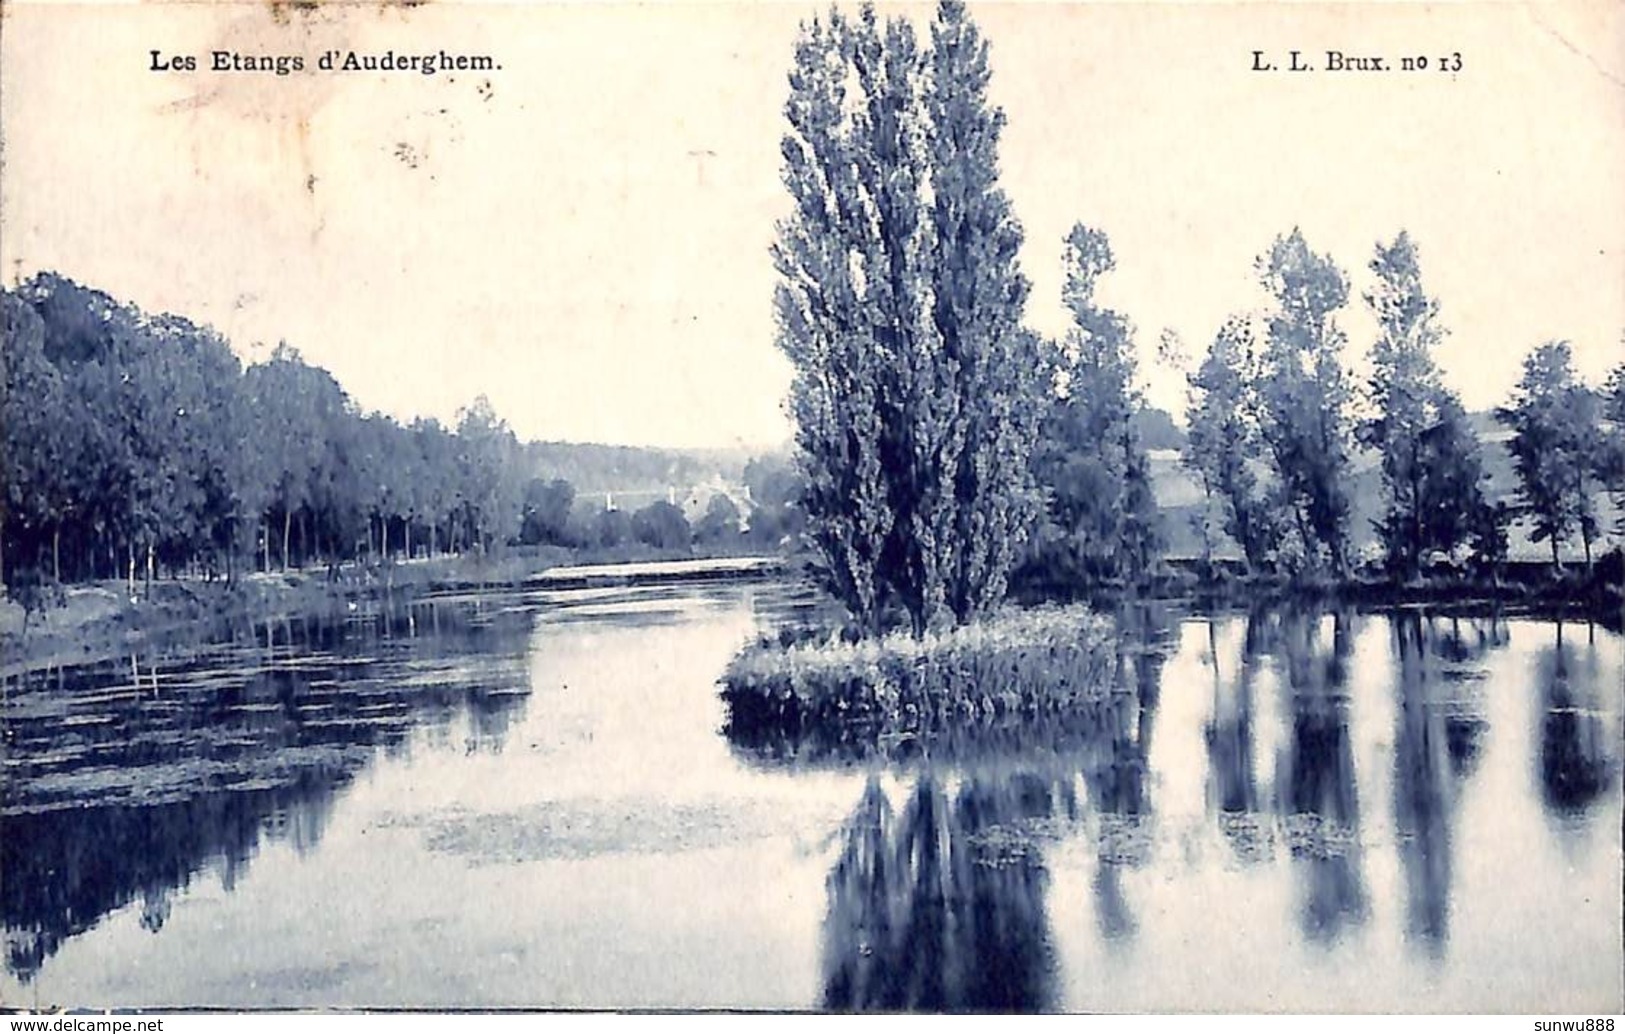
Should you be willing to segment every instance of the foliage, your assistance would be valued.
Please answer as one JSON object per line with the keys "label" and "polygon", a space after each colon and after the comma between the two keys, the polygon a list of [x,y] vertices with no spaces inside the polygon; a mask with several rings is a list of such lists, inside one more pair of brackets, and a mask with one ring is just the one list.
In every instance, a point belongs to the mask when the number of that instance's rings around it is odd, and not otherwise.
{"label": "foliage", "polygon": [[631,515],[621,510],[598,510],[591,523],[591,536],[588,544],[595,544],[601,548],[612,548],[621,546],[634,540],[634,529]]}
{"label": "foliage", "polygon": [[922,54],[911,25],[898,17],[881,23],[870,6],[854,21],[834,11],[803,26],[790,76],[783,178],[794,212],[779,223],[776,245],[778,345],[796,367],[790,402],[805,485],[802,502],[828,586],[861,623],[878,631],[892,609],[906,613],[915,633],[972,617],[997,601],[1036,507],[1027,464],[1037,432],[1036,400],[1042,392],[1036,340],[1019,326],[1027,287],[1015,264],[1022,233],[997,182],[996,147],[1004,116],[986,101],[987,49],[961,3],[946,0],[938,7],[930,48]]}
{"label": "foliage", "polygon": [[[529,479],[528,453],[483,397],[461,412],[452,431],[429,419],[406,426],[380,414],[363,414],[334,378],[283,343],[269,358],[244,369],[220,335],[174,315],[153,316],[50,272],[0,293],[5,347],[4,393],[0,406],[0,574],[19,599],[43,584],[112,577],[149,581],[163,571],[232,577],[245,562],[265,569],[347,561],[378,562],[420,551],[490,551],[514,539],[561,544],[581,527],[570,520],[574,491],[563,479]],[[596,538],[617,544],[631,539],[630,517],[606,519]],[[659,541],[673,539],[668,520]]]}
{"label": "foliage", "polygon": [[[1256,380],[1253,331],[1249,319],[1233,316],[1222,326],[1199,369],[1189,376],[1190,400],[1187,410],[1188,444],[1182,458],[1186,467],[1196,476],[1211,507],[1219,508],[1221,528],[1241,549],[1248,567],[1257,571],[1273,564],[1284,530],[1256,470],[1264,464],[1264,446],[1257,401],[1252,386]],[[1211,540],[1204,521],[1204,540],[1211,555]]]}
{"label": "foliage", "polygon": [[752,542],[776,547],[787,540],[795,541],[805,529],[804,482],[794,462],[775,456],[756,457],[748,462],[743,473],[744,483],[752,504],[747,533]]}
{"label": "foliage", "polygon": [[631,520],[632,535],[637,541],[659,549],[673,549],[689,547],[692,537],[689,525],[680,508],[664,500],[658,500],[633,513]]}
{"label": "foliage", "polygon": [[1559,545],[1577,533],[1581,536],[1589,565],[1592,542],[1599,531],[1592,491],[1598,462],[1604,451],[1597,395],[1575,377],[1569,342],[1553,341],[1538,346],[1524,359],[1523,374],[1508,404],[1496,413],[1513,434],[1510,447],[1519,481],[1519,502],[1533,522],[1531,540],[1549,542],[1553,567],[1560,568]]}
{"label": "foliage", "polygon": [[993,608],[1004,596],[1007,574],[1040,507],[1029,473],[1029,461],[1036,444],[1041,412],[1037,403],[1048,387],[1037,338],[1020,326],[1029,286],[1017,263],[1024,233],[999,182],[997,146],[1006,116],[986,98],[990,76],[988,48],[961,0],[943,0],[933,24],[929,71],[923,86],[928,141],[931,151],[932,315],[959,420],[950,433],[958,443],[957,464],[951,469],[953,524],[951,541],[939,543],[947,584],[947,607],[961,620]]}
{"label": "foliage", "polygon": [[1258,384],[1263,433],[1272,455],[1281,493],[1281,505],[1290,520],[1311,571],[1327,563],[1339,575],[1348,572],[1350,504],[1346,489],[1350,471],[1348,403],[1351,395],[1340,357],[1345,338],[1334,317],[1347,301],[1349,283],[1332,258],[1312,252],[1297,228],[1277,240],[1257,264],[1261,280],[1273,298]]}
{"label": "foliage", "polygon": [[[1370,267],[1377,279],[1376,290],[1364,296],[1381,329],[1371,353],[1373,371],[1366,390],[1374,416],[1360,427],[1360,440],[1379,451],[1384,486],[1388,495],[1388,510],[1377,526],[1392,570],[1414,578],[1431,551],[1449,555],[1472,537],[1475,523],[1485,524],[1482,469],[1476,437],[1456,396],[1443,387],[1431,353],[1444,334],[1437,321],[1439,305],[1423,289],[1417,251],[1408,234],[1401,232],[1391,245],[1378,244]],[[1482,540],[1494,555],[1492,537]]]}
{"label": "foliage", "polygon": [[1616,522],[1615,533],[1625,534],[1625,362],[1611,369],[1602,389],[1601,396],[1602,417],[1606,422],[1599,453],[1597,468],[1598,477],[1607,485],[1619,515]]}
{"label": "foliage", "polygon": [[1147,450],[1181,450],[1186,447],[1188,439],[1187,433],[1175,423],[1172,415],[1165,410],[1144,403],[1137,411],[1134,419],[1136,435]]}
{"label": "foliage", "polygon": [[731,725],[772,726],[794,732],[807,726],[865,724],[894,733],[997,716],[1054,713],[1108,696],[1113,690],[1117,658],[1109,623],[1079,606],[1063,608],[1009,609],[954,629],[916,637],[902,631],[854,642],[837,639],[784,646],[776,642],[762,642],[738,654],[725,673],[723,695],[731,710]]}
{"label": "foliage", "polygon": [[575,502],[575,490],[569,481],[557,478],[549,480],[538,477],[525,482],[520,539],[525,544],[573,545],[569,521]]}
{"label": "foliage", "polygon": [[1066,240],[1064,300],[1074,319],[1059,355],[1059,394],[1046,417],[1044,438],[1034,466],[1047,495],[1047,518],[1033,562],[1076,581],[1135,580],[1148,573],[1160,549],[1160,532],[1147,455],[1139,439],[1137,416],[1144,407],[1135,384],[1136,368],[1130,323],[1122,315],[1098,304],[1094,293],[1100,277],[1114,268],[1115,260],[1105,233],[1076,224]]}
{"label": "foliage", "polygon": [[719,493],[712,496],[704,513],[694,527],[694,537],[696,541],[713,543],[738,538],[742,529],[742,516],[736,504],[726,495]]}

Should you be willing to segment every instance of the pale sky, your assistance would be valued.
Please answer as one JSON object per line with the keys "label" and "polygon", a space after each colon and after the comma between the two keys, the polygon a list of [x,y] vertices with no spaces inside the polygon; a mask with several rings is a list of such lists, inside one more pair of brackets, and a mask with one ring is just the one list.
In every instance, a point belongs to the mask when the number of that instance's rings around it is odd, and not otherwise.
{"label": "pale sky", "polygon": [[[277,15],[251,4],[55,5],[7,2],[0,53],[5,166],[0,181],[0,266],[7,282],[50,268],[152,310],[171,310],[216,326],[250,359],[283,338],[333,372],[364,408],[445,418],[483,392],[522,437],[690,446],[767,445],[788,437],[781,406],[790,370],[772,345],[772,221],[785,208],[779,177],[780,112],[797,21],[822,8],[812,3],[497,6],[431,4],[403,10],[361,4]],[[1158,331],[1173,327],[1198,357],[1227,313],[1260,305],[1252,260],[1295,224],[1353,276],[1349,361],[1357,366],[1374,332],[1358,300],[1374,244],[1408,228],[1451,333],[1437,357],[1471,408],[1503,401],[1531,345],[1566,337],[1592,379],[1620,360],[1625,312],[1625,5],[1609,0],[1534,4],[972,4],[992,47],[993,97],[1007,109],[1002,179],[1028,235],[1023,268],[1035,283],[1029,322],[1059,331],[1060,241],[1075,219],[1106,230],[1119,259],[1101,294],[1137,324],[1143,378],[1154,403],[1182,410],[1184,373],[1156,363]],[[326,49],[490,53],[502,67],[489,74],[152,73],[148,50],[207,56],[213,47],[314,58]],[[1291,48],[1318,64],[1329,47],[1356,54],[1461,56],[1461,73],[1253,73],[1251,51]]]}

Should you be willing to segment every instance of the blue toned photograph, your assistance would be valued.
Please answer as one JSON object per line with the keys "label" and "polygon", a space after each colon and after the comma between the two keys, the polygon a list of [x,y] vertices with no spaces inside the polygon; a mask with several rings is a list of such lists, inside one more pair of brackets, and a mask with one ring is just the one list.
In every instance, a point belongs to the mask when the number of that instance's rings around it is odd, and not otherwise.
{"label": "blue toned photograph", "polygon": [[1537,4],[846,3],[17,3],[0,18],[0,1013],[317,1014],[697,1013],[1520,1016],[1602,1034],[1625,1009],[1625,199],[1624,8],[1574,0]]}

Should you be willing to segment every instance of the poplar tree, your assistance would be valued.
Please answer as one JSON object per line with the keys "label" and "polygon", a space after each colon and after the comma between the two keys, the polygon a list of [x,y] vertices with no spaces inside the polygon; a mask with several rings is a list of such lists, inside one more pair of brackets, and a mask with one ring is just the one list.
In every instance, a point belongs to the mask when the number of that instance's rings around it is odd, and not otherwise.
{"label": "poplar tree", "polygon": [[998,180],[997,146],[1006,118],[986,97],[989,80],[988,46],[959,0],[941,3],[932,32],[931,70],[925,96],[933,166],[933,317],[945,359],[957,377],[957,394],[971,403],[964,409],[963,443],[954,477],[957,553],[951,560],[949,606],[962,618],[989,608],[1004,596],[1008,574],[1042,505],[1029,462],[1039,434],[1043,407],[1035,403],[1050,387],[1039,338],[1021,326],[1030,285],[1017,266],[1024,233]]}
{"label": "poplar tree", "polygon": [[881,357],[863,312],[858,256],[867,250],[864,234],[867,222],[859,192],[847,93],[852,57],[851,29],[844,17],[832,10],[827,23],[816,18],[804,26],[796,44],[785,116],[790,128],[782,142],[783,181],[793,204],[792,214],[779,222],[773,256],[780,279],[776,292],[777,343],[796,369],[788,402],[805,482],[803,502],[809,519],[808,534],[819,553],[829,588],[868,630],[880,631],[886,589],[882,557],[893,525],[881,452],[882,410]]}
{"label": "poplar tree", "polygon": [[869,5],[853,20],[835,11],[802,27],[790,76],[783,178],[793,204],[775,243],[777,342],[796,368],[789,404],[807,488],[803,507],[830,588],[870,632],[881,630],[890,611],[902,611],[916,633],[972,617],[998,600],[1036,506],[1028,470],[1043,383],[1036,339],[1019,325],[1028,286],[1015,265],[1022,233],[997,182],[996,145],[1004,116],[987,102],[987,47],[960,3],[944,2],[938,10],[930,47],[922,52],[912,25],[901,17],[881,21]]}

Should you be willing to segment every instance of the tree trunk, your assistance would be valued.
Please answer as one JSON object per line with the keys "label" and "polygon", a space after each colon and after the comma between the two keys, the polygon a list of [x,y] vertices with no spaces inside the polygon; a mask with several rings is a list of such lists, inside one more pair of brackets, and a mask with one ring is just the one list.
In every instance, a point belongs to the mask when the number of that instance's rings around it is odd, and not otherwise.
{"label": "tree trunk", "polygon": [[1558,545],[1557,539],[1555,533],[1549,537],[1552,559],[1554,573],[1560,575],[1562,571],[1561,563],[1559,558]]}
{"label": "tree trunk", "polygon": [[1309,533],[1306,519],[1301,506],[1294,504],[1293,509],[1295,522],[1300,538],[1300,544],[1304,553],[1304,560],[1308,570],[1312,572],[1320,568],[1318,544],[1313,541]]}
{"label": "tree trunk", "polygon": [[389,519],[387,515],[381,518],[382,523],[380,545],[380,562],[387,563],[389,559],[388,530]]}
{"label": "tree trunk", "polygon": [[53,526],[52,547],[53,569],[53,579],[57,585],[61,585],[60,552],[60,536],[61,528],[59,522]]}
{"label": "tree trunk", "polygon": [[403,522],[403,529],[405,540],[405,553],[407,561],[411,561],[412,557],[411,530],[411,520],[408,516]]}
{"label": "tree trunk", "polygon": [[127,548],[127,558],[128,564],[127,568],[128,590],[128,595],[133,597],[135,593],[135,559],[133,539],[131,539],[126,542]]}
{"label": "tree trunk", "polygon": [[1420,509],[1421,501],[1421,480],[1417,473],[1420,468],[1420,457],[1413,454],[1411,470],[1411,488],[1409,504],[1411,532],[1410,537],[1410,563],[1412,577],[1420,578],[1422,562],[1422,521]]}
{"label": "tree trunk", "polygon": [[282,538],[282,569],[285,574],[289,568],[289,551],[292,521],[292,511],[284,509],[284,524]]}

